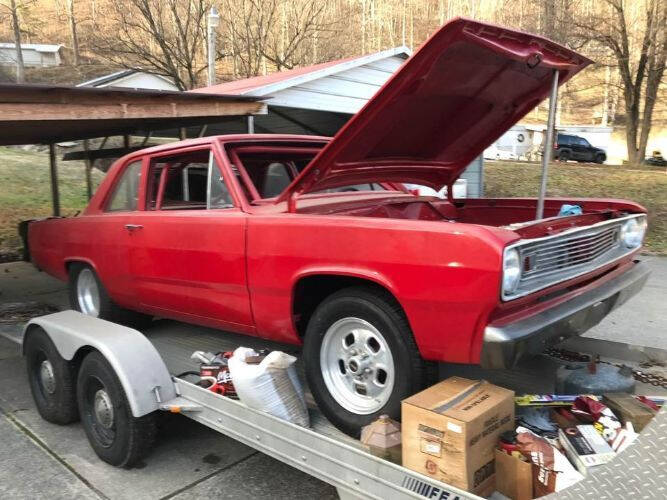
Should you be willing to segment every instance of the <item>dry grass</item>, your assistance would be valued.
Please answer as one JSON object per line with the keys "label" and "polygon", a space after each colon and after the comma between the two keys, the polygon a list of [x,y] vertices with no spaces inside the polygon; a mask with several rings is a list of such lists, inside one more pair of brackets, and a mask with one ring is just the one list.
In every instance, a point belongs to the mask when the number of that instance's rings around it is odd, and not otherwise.
{"label": "dry grass", "polygon": [[[625,198],[639,202],[649,210],[649,232],[646,246],[649,251],[667,255],[667,171],[663,168],[630,168],[604,165],[598,166],[554,163],[550,168],[548,195],[555,196]],[[0,147],[0,254],[17,253],[21,246],[16,227],[21,220],[51,215],[51,198],[47,152],[32,152]],[[498,161],[485,163],[485,183],[486,195],[490,197],[523,196],[536,196],[540,177],[540,166],[536,164]],[[60,162],[59,168],[62,215],[72,215],[86,206],[84,167],[83,162]],[[94,184],[98,185],[104,174],[94,170]]]}
{"label": "dry grass", "polygon": [[[0,147],[0,255],[16,253],[22,245],[17,232],[17,224],[22,220],[48,216],[52,214],[48,152],[25,151],[12,148]],[[59,162],[59,182],[62,215],[71,215],[84,208],[87,203],[85,187],[85,173],[83,161]],[[98,185],[104,174],[98,171],[93,171],[94,186]]]}
{"label": "dry grass", "polygon": [[[568,163],[553,163],[549,169],[547,195],[558,197],[596,197],[628,199],[640,203],[649,211],[649,230],[645,248],[650,252],[660,254],[667,254],[667,170],[663,168],[642,167],[636,168],[606,165],[595,166],[586,164]],[[485,165],[485,194],[489,197],[525,196],[536,197],[538,192],[541,172],[540,164],[523,162],[487,161]]]}

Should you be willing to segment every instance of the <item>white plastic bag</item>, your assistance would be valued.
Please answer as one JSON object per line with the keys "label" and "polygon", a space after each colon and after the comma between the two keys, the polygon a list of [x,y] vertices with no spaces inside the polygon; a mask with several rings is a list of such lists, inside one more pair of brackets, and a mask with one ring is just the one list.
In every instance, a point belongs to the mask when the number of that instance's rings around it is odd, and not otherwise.
{"label": "white plastic bag", "polygon": [[249,407],[262,411],[304,427],[309,427],[309,417],[305,401],[305,395],[294,366],[296,361],[295,357],[279,351],[270,352],[259,364],[249,364],[245,362],[247,356],[257,356],[256,352],[250,348],[240,347],[234,351],[234,355],[229,359],[229,368],[233,384],[241,402]]}

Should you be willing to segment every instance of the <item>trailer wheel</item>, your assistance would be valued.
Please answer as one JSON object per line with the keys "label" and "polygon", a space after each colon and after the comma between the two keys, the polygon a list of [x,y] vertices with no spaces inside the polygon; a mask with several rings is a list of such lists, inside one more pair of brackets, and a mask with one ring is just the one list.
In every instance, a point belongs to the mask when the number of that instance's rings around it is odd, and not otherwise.
{"label": "trailer wheel", "polygon": [[149,326],[152,320],[151,316],[125,309],[117,305],[112,301],[100,279],[92,267],[83,263],[75,262],[69,266],[69,278],[68,283],[70,304],[73,309],[88,315],[142,329]]}
{"label": "trailer wheel", "polygon": [[73,364],[62,358],[50,338],[43,329],[33,326],[27,334],[24,346],[28,378],[32,395],[38,411],[42,418],[52,423],[63,425],[74,422],[79,418],[76,400],[76,392],[75,388],[76,374]]}
{"label": "trailer wheel", "polygon": [[303,354],[307,379],[314,398],[327,418],[342,431],[354,437],[358,436],[361,428],[384,414],[400,420],[400,401],[424,388],[429,374],[428,363],[422,360],[406,317],[399,304],[387,293],[370,288],[352,287],[340,291],[332,295],[320,304],[309,321],[304,341]]}
{"label": "trailer wheel", "polygon": [[82,423],[90,444],[100,459],[112,465],[122,467],[131,467],[148,454],[154,442],[156,430],[154,413],[139,417],[133,416],[124,390],[111,365],[99,352],[92,352],[85,357],[80,368],[77,383],[77,399]]}

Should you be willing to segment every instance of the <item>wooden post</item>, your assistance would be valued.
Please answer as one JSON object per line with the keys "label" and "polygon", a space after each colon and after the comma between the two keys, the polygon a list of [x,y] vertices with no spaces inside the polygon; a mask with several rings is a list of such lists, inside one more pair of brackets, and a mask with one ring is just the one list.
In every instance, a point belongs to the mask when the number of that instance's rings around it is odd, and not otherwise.
{"label": "wooden post", "polygon": [[187,128],[185,127],[181,127],[179,130],[180,140],[186,140],[187,138]]}
{"label": "wooden post", "polygon": [[55,144],[51,143],[49,146],[49,153],[50,171],[53,213],[54,216],[60,216],[60,202],[59,197],[58,178],[56,158]]}
{"label": "wooden post", "polygon": [[92,180],[91,176],[92,166],[92,161],[89,155],[90,155],[89,146],[89,142],[87,138],[83,142],[84,151],[86,152],[85,167],[86,188],[87,192],[87,198],[89,201],[92,197]]}
{"label": "wooden post", "polygon": [[123,137],[123,146],[125,150],[129,149],[130,145],[130,139],[129,135],[125,134]]}

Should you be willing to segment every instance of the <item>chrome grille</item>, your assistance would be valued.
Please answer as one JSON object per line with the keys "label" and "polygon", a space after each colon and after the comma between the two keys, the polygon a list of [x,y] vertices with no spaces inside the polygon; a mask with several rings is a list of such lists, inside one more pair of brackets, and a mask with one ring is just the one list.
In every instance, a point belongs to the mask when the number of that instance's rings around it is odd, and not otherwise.
{"label": "chrome grille", "polygon": [[619,245],[620,224],[616,224],[583,234],[529,245],[521,248],[521,258],[524,270],[521,282],[532,281],[575,267],[584,265],[596,260],[610,250]]}
{"label": "chrome grille", "polygon": [[571,229],[556,235],[533,239],[523,240],[509,246],[506,250],[513,249],[518,250],[522,269],[521,277],[517,286],[513,293],[509,294],[502,292],[502,299],[507,300],[517,298],[595,270],[637,250],[636,248],[629,248],[621,243],[621,227],[631,218],[645,218],[645,214],[628,216],[595,224],[591,226]]}

